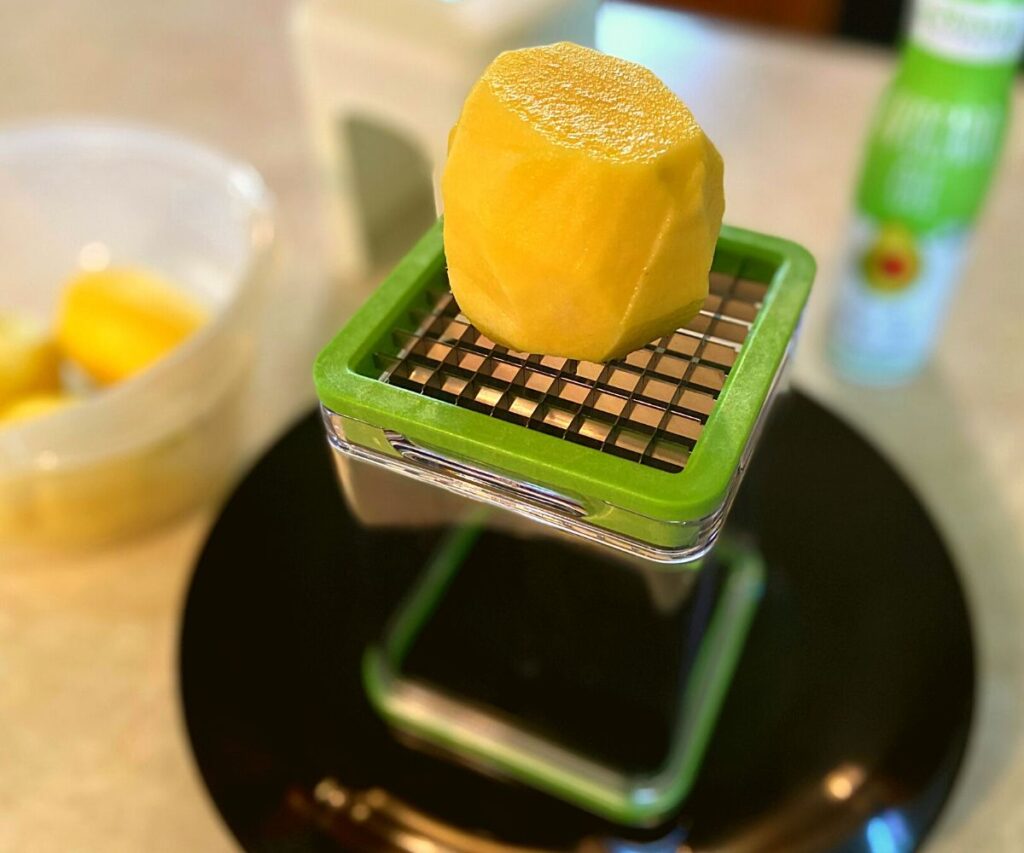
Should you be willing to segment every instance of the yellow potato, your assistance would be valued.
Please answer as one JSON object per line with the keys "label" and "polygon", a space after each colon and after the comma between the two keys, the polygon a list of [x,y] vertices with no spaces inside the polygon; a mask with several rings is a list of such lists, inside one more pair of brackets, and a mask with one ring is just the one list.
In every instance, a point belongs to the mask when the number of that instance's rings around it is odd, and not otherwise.
{"label": "yellow potato", "polygon": [[49,414],[74,402],[74,396],[58,392],[50,392],[30,395],[20,398],[0,411],[0,423],[9,423],[27,420]]}
{"label": "yellow potato", "polygon": [[708,293],[708,274],[724,208],[722,160],[686,106],[648,69],[568,42],[501,53],[471,90],[449,141],[449,155],[441,183],[445,208],[444,239],[451,288],[463,312],[489,337],[516,350],[597,361],[619,357],[688,322],[699,310]]}
{"label": "yellow potato", "polygon": [[41,325],[24,316],[0,313],[0,411],[17,399],[26,395],[57,390],[60,386],[58,349],[51,337]]}
{"label": "yellow potato", "polygon": [[110,384],[134,375],[164,356],[198,329],[205,320],[205,313],[191,298],[152,273],[130,268],[112,268],[106,270],[82,273],[69,282],[64,292],[58,316],[57,337],[63,353],[97,383]]}

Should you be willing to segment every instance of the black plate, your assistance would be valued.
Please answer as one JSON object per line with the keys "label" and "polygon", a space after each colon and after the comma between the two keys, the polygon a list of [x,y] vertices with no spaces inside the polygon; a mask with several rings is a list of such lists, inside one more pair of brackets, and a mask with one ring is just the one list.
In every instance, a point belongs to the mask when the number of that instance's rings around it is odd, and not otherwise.
{"label": "black plate", "polygon": [[[884,459],[835,417],[797,392],[779,403],[729,521],[733,529],[757,540],[769,566],[767,590],[699,777],[678,824],[691,850],[769,851],[832,850],[897,853],[916,848],[942,809],[965,751],[974,697],[973,646],[964,600],[949,555],[921,505]],[[368,707],[359,680],[359,657],[410,584],[436,540],[436,534],[367,532],[348,515],[336,486],[318,417],[311,413],[277,444],[245,479],[220,516],[197,566],[186,605],[181,642],[181,674],[185,719],[201,773],[222,815],[245,848],[255,850],[390,849],[379,840],[379,826],[394,826],[364,805],[356,809],[323,787],[313,796],[318,781],[331,776],[346,790],[383,789],[438,821],[492,840],[560,850],[596,836],[650,840],[671,828],[640,834],[610,825],[534,791],[488,778],[398,744]]]}

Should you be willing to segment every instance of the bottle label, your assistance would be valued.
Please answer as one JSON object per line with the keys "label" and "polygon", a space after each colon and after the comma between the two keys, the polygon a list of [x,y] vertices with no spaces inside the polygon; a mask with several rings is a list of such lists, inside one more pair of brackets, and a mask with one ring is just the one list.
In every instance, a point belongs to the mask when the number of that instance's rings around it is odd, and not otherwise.
{"label": "bottle label", "polygon": [[966,246],[966,232],[962,229],[917,236],[902,224],[881,222],[860,214],[854,222],[840,290],[832,341],[840,367],[864,380],[898,378],[915,370],[926,360],[932,348],[961,268]]}
{"label": "bottle label", "polygon": [[1003,138],[1007,112],[1001,103],[960,103],[938,100],[910,89],[898,89],[887,94],[874,127],[870,155],[863,178],[862,197],[869,198],[869,209],[905,221],[921,232],[944,220],[970,218],[983,196]]}
{"label": "bottle label", "polygon": [[1002,0],[983,2],[976,0],[917,0],[913,9],[910,39],[913,43],[930,52],[953,60],[979,64],[1003,64],[1015,62],[1024,45],[1024,4]]}

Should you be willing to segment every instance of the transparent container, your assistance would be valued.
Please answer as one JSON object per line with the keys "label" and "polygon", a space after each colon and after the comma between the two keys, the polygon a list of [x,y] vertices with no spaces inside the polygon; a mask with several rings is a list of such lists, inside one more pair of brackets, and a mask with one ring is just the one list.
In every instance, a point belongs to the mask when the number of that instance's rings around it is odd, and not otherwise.
{"label": "transparent container", "polygon": [[205,306],[211,318],[196,334],[143,373],[47,416],[0,427],[0,550],[100,543],[140,531],[167,520],[217,493],[235,468],[242,391],[253,359],[252,325],[262,283],[268,274],[274,234],[271,198],[255,170],[183,139],[147,129],[98,123],[21,126],[0,132],[0,309],[29,314],[48,324],[53,320],[61,288],[78,269],[109,265],[138,267],[156,272]]}
{"label": "transparent container", "polygon": [[712,549],[780,385],[814,275],[814,261],[804,249],[788,241],[725,226],[719,238],[704,308],[690,323],[618,360],[600,364],[512,351],[487,339],[461,313],[448,288],[440,221],[424,237],[320,355],[315,373],[328,438],[339,455],[371,463],[518,514],[558,530],[671,567],[693,563]]}

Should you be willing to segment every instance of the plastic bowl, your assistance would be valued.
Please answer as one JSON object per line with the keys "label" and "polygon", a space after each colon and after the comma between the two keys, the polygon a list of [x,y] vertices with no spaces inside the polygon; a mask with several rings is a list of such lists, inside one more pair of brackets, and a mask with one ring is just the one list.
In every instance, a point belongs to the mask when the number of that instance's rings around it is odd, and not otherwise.
{"label": "plastic bowl", "polygon": [[253,357],[252,327],[262,280],[267,276],[274,234],[271,199],[259,175],[251,168],[183,139],[146,129],[106,124],[55,124],[11,129],[0,133],[0,310],[23,311],[52,322],[62,287],[78,269],[109,264],[141,267],[157,272],[204,304],[211,315],[207,324],[173,352],[137,376],[45,417],[0,427],[0,547],[59,546],[105,542],[152,527],[217,494],[237,463],[241,396]]}

